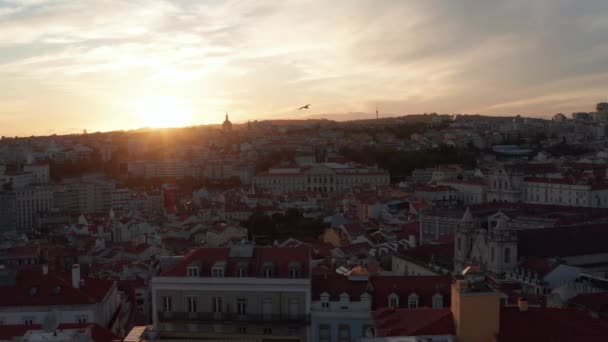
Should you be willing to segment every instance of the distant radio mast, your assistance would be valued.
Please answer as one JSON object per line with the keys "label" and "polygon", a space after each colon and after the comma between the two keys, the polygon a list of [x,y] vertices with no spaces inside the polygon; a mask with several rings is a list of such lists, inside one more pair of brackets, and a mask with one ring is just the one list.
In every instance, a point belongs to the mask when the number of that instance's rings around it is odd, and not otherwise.
{"label": "distant radio mast", "polygon": [[376,107],[376,119],[380,118],[379,117],[378,104]]}

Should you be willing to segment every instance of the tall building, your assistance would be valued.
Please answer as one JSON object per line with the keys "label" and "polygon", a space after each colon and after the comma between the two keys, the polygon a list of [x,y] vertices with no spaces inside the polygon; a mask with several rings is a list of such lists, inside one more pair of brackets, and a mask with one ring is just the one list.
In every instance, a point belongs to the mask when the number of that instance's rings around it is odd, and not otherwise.
{"label": "tall building", "polygon": [[254,186],[264,188],[277,192],[311,191],[326,192],[340,192],[347,191],[357,186],[367,185],[374,186],[384,186],[390,184],[390,177],[389,172],[383,169],[333,163],[318,163],[311,166],[301,167],[272,168],[265,172],[257,174],[254,178]]}
{"label": "tall building", "polygon": [[232,124],[230,120],[229,119],[228,113],[226,113],[225,120],[222,124],[222,130],[226,132],[231,131],[232,129]]}
{"label": "tall building", "polygon": [[33,163],[24,166],[24,171],[32,174],[33,179],[33,183],[38,184],[46,184],[50,182],[50,169],[49,164],[45,163]]}
{"label": "tall building", "polygon": [[463,270],[469,265],[477,265],[495,275],[501,275],[511,270],[516,266],[518,253],[517,236],[515,231],[509,228],[507,218],[501,211],[487,218],[490,226],[486,230],[478,225],[468,208],[455,231],[455,242],[454,269],[457,273]]}
{"label": "tall building", "polygon": [[480,342],[495,341],[496,336],[500,330],[500,301],[502,294],[486,284],[484,274],[476,274],[472,268],[468,268],[463,272],[464,277],[459,279],[452,285],[451,308],[457,340],[471,342]]}
{"label": "tall building", "polygon": [[488,176],[487,202],[518,202],[522,201],[524,192],[523,193],[525,169],[525,164],[516,162],[499,165],[491,170]]}
{"label": "tall building", "polygon": [[14,231],[17,229],[16,200],[16,196],[15,192],[7,191],[0,191],[0,233]]}
{"label": "tall building", "polygon": [[608,103],[602,102],[603,103],[598,103],[596,106],[596,121],[601,124],[607,125],[608,123]]}
{"label": "tall building", "polygon": [[41,265],[20,270],[16,269],[0,268],[0,289],[2,296],[0,303],[0,322],[4,325],[43,325],[52,315],[58,324],[81,323],[96,323],[104,327],[109,327],[121,319],[116,319],[121,310],[119,291],[115,282],[107,280],[89,278],[81,276],[80,266],[76,263],[72,268],[72,273],[67,275],[50,271],[48,265]]}
{"label": "tall building", "polygon": [[308,248],[288,248],[256,247],[250,244],[236,244],[229,248],[199,248],[178,259],[177,263],[163,270],[160,276],[153,277],[151,284],[153,300],[153,327],[163,338],[222,339],[239,339],[295,341],[307,340],[311,298],[310,252]]}
{"label": "tall building", "polygon": [[17,221],[17,229],[21,231],[32,231],[38,224],[38,218],[41,213],[48,211],[54,208],[54,187],[50,186],[29,186],[22,189],[15,190]]}

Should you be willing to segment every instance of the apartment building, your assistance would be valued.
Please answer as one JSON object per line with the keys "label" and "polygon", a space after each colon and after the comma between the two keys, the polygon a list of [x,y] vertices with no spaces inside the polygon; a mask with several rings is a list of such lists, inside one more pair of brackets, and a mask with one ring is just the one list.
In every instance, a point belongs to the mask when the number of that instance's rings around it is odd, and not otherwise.
{"label": "apartment building", "polygon": [[311,166],[299,167],[290,167],[272,168],[265,172],[259,174],[254,177],[254,185],[258,187],[265,188],[277,192],[311,191],[326,192],[343,192],[358,186],[366,185],[375,186],[382,186],[390,184],[390,176],[388,171],[382,169],[334,163],[319,163]]}
{"label": "apartment building", "polygon": [[217,340],[235,340],[240,338],[257,339],[261,341],[307,341],[311,298],[310,252],[308,248],[283,248],[257,247],[251,244],[236,244],[229,248],[199,248],[182,257],[173,265],[165,269],[160,276],[153,277],[151,283],[153,303],[153,326],[163,338],[205,338]]}
{"label": "apartment building", "polygon": [[21,231],[30,231],[35,228],[38,223],[37,218],[40,213],[51,210],[54,206],[54,188],[50,186],[30,186],[25,188],[15,191],[16,208],[17,216],[17,229]]}
{"label": "apartment building", "polygon": [[72,273],[67,275],[50,271],[47,265],[41,265],[24,269],[11,269],[0,266],[0,289],[2,296],[0,303],[0,325],[42,325],[49,319],[49,315],[53,315],[58,324],[81,323],[96,323],[105,327],[110,327],[115,323],[117,314],[120,310],[120,298],[116,283],[111,281],[86,277],[82,277],[79,264],[75,264],[72,268]]}

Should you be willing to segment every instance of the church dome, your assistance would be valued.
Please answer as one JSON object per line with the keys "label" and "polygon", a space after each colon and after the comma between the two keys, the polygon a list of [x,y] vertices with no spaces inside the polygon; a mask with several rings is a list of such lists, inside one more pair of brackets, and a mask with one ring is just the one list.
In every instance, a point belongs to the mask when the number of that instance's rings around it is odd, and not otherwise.
{"label": "church dome", "polygon": [[226,113],[225,120],[222,125],[222,129],[225,131],[230,131],[232,128],[232,124],[230,120],[229,119],[228,113]]}

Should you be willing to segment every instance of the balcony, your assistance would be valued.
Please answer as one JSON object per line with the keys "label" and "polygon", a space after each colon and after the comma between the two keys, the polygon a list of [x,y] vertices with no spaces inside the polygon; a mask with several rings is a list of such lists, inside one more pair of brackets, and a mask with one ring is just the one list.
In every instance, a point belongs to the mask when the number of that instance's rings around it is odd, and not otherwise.
{"label": "balcony", "polygon": [[158,312],[158,317],[161,322],[204,323],[221,323],[226,324],[235,323],[244,324],[242,323],[259,324],[269,323],[276,324],[305,324],[309,322],[309,315],[305,314],[296,315],[282,314],[252,314],[224,313],[200,312]]}

